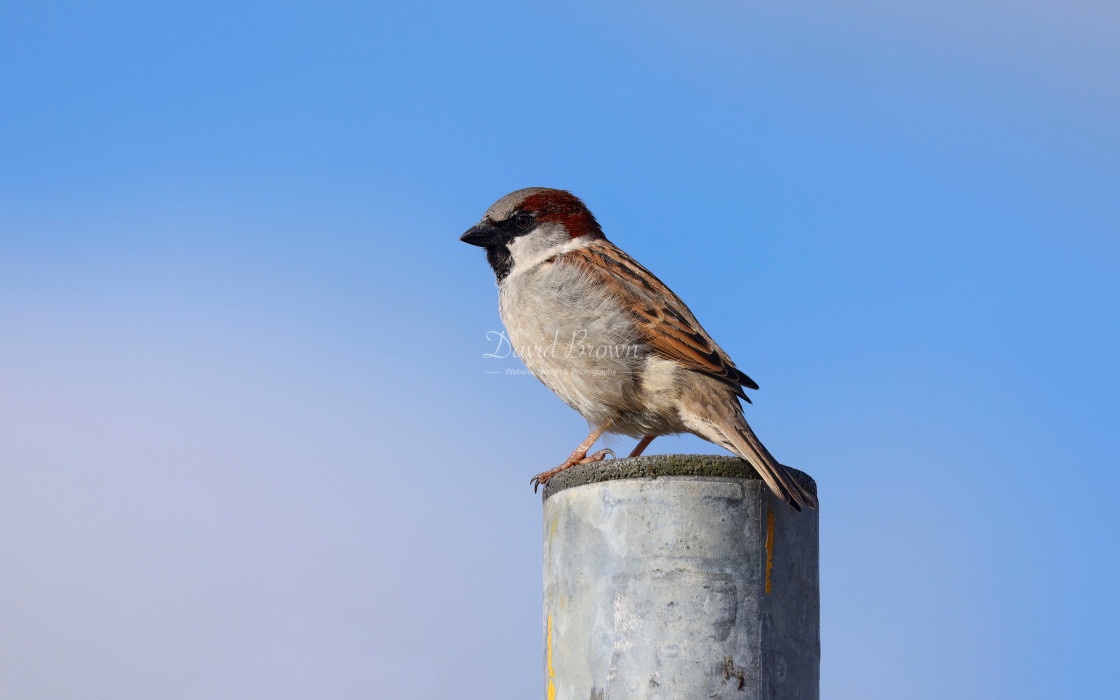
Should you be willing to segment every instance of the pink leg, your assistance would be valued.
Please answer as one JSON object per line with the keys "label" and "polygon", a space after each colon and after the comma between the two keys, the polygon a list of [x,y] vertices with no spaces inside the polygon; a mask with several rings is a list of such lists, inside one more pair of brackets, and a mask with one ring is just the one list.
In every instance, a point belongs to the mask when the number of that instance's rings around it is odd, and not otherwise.
{"label": "pink leg", "polygon": [[599,461],[605,458],[607,454],[614,455],[613,451],[608,449],[600,450],[588,456],[587,452],[591,447],[608,429],[609,425],[605,425],[592,431],[586,440],[575,449],[564,463],[553,469],[534,476],[531,480],[535,493],[539,486],[546,484],[556,474],[578,464],[584,464]]}
{"label": "pink leg", "polygon": [[656,436],[644,436],[637,444],[628,457],[632,458],[640,456]]}

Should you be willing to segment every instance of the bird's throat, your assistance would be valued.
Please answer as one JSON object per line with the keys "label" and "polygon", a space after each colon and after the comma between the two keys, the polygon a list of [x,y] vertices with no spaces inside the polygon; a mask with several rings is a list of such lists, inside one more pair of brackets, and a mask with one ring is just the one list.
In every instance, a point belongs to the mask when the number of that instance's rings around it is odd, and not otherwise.
{"label": "bird's throat", "polygon": [[509,275],[513,265],[513,260],[511,252],[505,244],[486,247],[487,260],[493,271],[499,284]]}

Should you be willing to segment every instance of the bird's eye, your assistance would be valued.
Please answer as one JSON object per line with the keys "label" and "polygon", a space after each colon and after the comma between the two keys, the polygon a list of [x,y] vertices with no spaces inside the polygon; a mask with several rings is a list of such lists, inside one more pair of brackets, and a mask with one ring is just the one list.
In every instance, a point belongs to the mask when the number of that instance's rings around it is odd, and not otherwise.
{"label": "bird's eye", "polygon": [[531,215],[523,213],[519,213],[512,218],[512,222],[514,227],[519,230],[523,230],[529,228],[533,222],[533,218]]}

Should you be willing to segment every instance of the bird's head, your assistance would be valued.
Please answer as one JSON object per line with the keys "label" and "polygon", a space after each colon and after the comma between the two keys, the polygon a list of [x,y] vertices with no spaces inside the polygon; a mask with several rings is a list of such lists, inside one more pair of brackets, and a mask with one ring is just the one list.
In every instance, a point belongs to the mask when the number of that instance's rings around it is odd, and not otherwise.
{"label": "bird's head", "polygon": [[567,191],[547,188],[535,187],[515,191],[496,201],[486,212],[479,223],[462,235],[460,241],[486,248],[488,260],[500,285],[518,266],[528,266],[557,254],[604,236],[598,223],[582,201]]}

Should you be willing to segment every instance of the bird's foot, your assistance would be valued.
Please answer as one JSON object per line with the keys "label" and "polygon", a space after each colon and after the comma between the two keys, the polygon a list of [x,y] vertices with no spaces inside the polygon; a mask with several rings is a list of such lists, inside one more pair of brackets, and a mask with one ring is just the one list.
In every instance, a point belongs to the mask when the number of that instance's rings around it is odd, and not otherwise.
{"label": "bird's foot", "polygon": [[537,475],[530,480],[535,494],[539,486],[543,486],[555,475],[578,464],[586,464],[601,461],[609,454],[612,458],[616,455],[610,448],[600,450],[590,455],[574,453],[562,464],[555,468]]}

